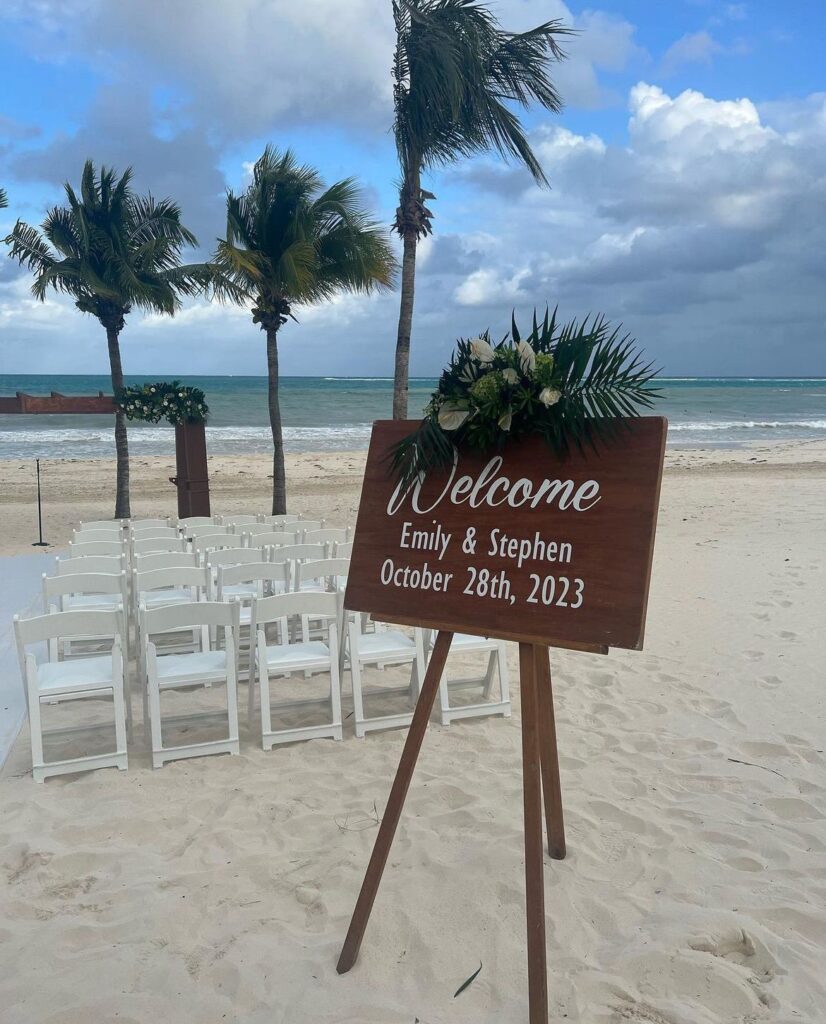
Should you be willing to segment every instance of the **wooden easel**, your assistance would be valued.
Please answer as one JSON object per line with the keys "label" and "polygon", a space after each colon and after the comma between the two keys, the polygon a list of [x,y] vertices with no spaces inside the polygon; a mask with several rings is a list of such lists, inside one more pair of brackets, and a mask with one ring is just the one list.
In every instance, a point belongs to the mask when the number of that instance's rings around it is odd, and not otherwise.
{"label": "wooden easel", "polygon": [[[530,1024],[548,1024],[548,1011],[543,866],[543,793],[549,855],[555,859],[564,859],[566,851],[549,654],[547,646],[521,641],[519,647],[522,732],[527,938]],[[387,860],[425,733],[453,637],[453,632],[439,631],[431,656],[376,841],[337,966],[338,974],[347,973],[355,963]]]}

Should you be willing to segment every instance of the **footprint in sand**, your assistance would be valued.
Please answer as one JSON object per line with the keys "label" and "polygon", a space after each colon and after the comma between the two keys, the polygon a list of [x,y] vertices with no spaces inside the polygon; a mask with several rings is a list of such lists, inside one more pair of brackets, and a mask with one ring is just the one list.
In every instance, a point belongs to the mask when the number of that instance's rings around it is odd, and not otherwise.
{"label": "footprint in sand", "polygon": [[770,981],[780,971],[776,961],[764,945],[750,936],[745,930],[735,928],[731,932],[690,941],[688,945],[694,951],[707,953],[747,968],[761,981]]}
{"label": "footprint in sand", "polygon": [[787,798],[769,798],[764,801],[766,807],[773,811],[778,818],[785,821],[813,821],[822,819],[824,815],[817,808],[805,801],[798,798],[789,797]]}

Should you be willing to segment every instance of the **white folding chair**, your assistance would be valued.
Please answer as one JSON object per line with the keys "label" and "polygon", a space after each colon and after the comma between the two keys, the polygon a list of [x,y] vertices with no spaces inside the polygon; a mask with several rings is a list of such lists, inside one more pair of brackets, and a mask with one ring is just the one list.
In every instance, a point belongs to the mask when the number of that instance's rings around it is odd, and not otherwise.
{"label": "white folding chair", "polygon": [[56,558],[55,573],[59,575],[91,572],[93,573],[117,574],[126,569],[126,556],[122,553],[116,556],[102,555],[84,555],[72,558]]}
{"label": "white folding chair", "polygon": [[[329,737],[342,740],[342,727],[337,628],[337,594],[292,593],[256,600],[253,604],[253,626],[257,672],[250,672],[248,708],[251,723],[254,713],[256,675],[260,694],[261,732],[263,749],[271,749],[276,744],[306,739]],[[271,702],[271,685],[278,679],[299,674],[306,676],[329,672],[330,680],[329,695]],[[309,708],[321,704],[330,708],[329,721],[322,724],[301,725],[289,728],[273,728],[273,713]],[[319,619],[326,622],[328,631],[327,642],[308,639],[308,619]],[[288,620],[298,615],[302,623],[301,641],[289,643]],[[272,645],[267,638],[267,625],[274,626],[277,632],[276,642]]]}
{"label": "white folding chair", "polygon": [[193,524],[182,529],[181,532],[187,539],[192,539],[204,536],[221,535],[228,535],[233,533],[231,527],[210,522],[199,524]]}
{"label": "white folding chair", "polygon": [[[140,636],[140,606],[152,610],[195,603],[211,597],[211,581],[208,571],[203,567],[186,566],[182,567],[169,567],[145,571],[133,571],[132,597],[137,636],[137,653],[139,674],[142,678],[145,668],[143,661],[146,640]],[[197,647],[199,641],[190,631],[188,640],[178,635],[175,645],[177,651],[191,651]]]}
{"label": "white folding chair", "polygon": [[296,529],[302,536],[309,531],[315,531],[324,528],[325,524],[325,520],[302,520],[297,524]]}
{"label": "white folding chair", "polygon": [[[329,547],[325,544],[292,544],[277,547],[275,552],[274,557],[280,560],[290,560],[294,566],[303,561],[327,559]],[[291,576],[291,589],[295,586],[296,575],[294,570]]]}
{"label": "white folding chair", "polygon": [[[167,761],[216,753],[239,754],[239,742],[237,703],[236,650],[240,607],[235,603],[199,602],[154,610],[140,609],[140,631],[145,644],[144,656],[145,672],[144,689],[150,727],[153,767],[162,767]],[[163,724],[181,720],[161,717],[161,692],[219,685],[227,685],[227,736],[220,739],[165,746],[163,739]],[[201,638],[202,650],[185,654],[161,654],[151,638],[169,631],[190,631],[197,631]],[[224,634],[224,649],[212,649],[209,642],[210,633],[219,630]],[[192,715],[184,716],[189,723]]]}
{"label": "white folding chair", "polygon": [[176,551],[172,552],[164,551],[135,555],[133,559],[133,568],[139,572],[148,572],[156,569],[173,568],[196,567],[200,565],[198,553],[189,551]]}
{"label": "white folding chair", "polygon": [[241,532],[240,527],[246,528],[249,525],[259,523],[258,514],[232,514],[219,516],[221,524],[230,528],[237,532]]}
{"label": "white folding chair", "polygon": [[[448,726],[452,720],[493,715],[511,716],[506,645],[502,640],[463,633],[455,633],[451,642],[448,660],[440,681],[439,696],[441,725]],[[449,678],[448,671],[451,656],[487,654],[487,668],[481,676]],[[481,689],[481,701],[454,706],[450,705],[450,692],[468,689]],[[429,631],[425,631],[425,649],[428,656],[435,637]],[[498,698],[494,696],[494,682],[498,680]]]}
{"label": "white folding chair", "polygon": [[[380,623],[375,623],[375,631],[370,633],[362,632],[362,617],[357,613],[344,613],[348,623],[348,650],[342,652],[342,664],[349,655],[354,705],[354,727],[357,738],[363,738],[367,731],[389,728],[408,726],[412,719],[413,707],[404,712],[365,717],[364,696],[406,693],[412,706],[420,691],[424,679],[425,665],[424,637],[421,628],[414,629],[412,638],[401,630],[387,627]],[[384,670],[385,666],[411,664],[410,682],[405,686],[365,688],[362,681],[363,670],[370,665]]]}
{"label": "white folding chair", "polygon": [[108,541],[85,542],[81,541],[70,541],[69,548],[69,558],[76,558],[90,556],[99,556],[120,557],[124,552],[123,542],[119,539]]}
{"label": "white folding chair", "polygon": [[133,537],[152,530],[168,528],[176,529],[176,522],[174,518],[166,517],[159,517],[161,518],[133,519],[128,521],[128,528]]}
{"label": "white folding chair", "polygon": [[137,555],[161,552],[184,552],[188,550],[186,540],[181,537],[172,536],[154,537],[138,537],[131,540],[131,551],[133,560]]}
{"label": "white folding chair", "polygon": [[[14,626],[22,676],[26,692],[30,726],[33,773],[34,782],[42,782],[49,776],[105,767],[127,768],[127,728],[123,668],[122,637],[124,633],[123,611],[57,612],[24,620],[15,615]],[[112,696],[116,742],[114,751],[47,762],[44,757],[44,739],[53,733],[43,733],[41,705],[84,699],[98,699]],[[101,656],[64,662],[44,661],[38,664],[35,655],[26,649],[32,645],[90,635],[108,636],[112,642],[111,652]],[[52,732],[81,731],[77,728],[70,730],[56,730]]]}
{"label": "white folding chair", "polygon": [[182,518],[177,520],[177,526],[182,533],[188,533],[191,529],[203,526],[218,525],[218,518],[209,516],[192,516]]}
{"label": "white folding chair", "polygon": [[294,590],[302,592],[343,592],[349,570],[350,560],[345,558],[326,559],[297,561],[294,577]]}
{"label": "white folding chair", "polygon": [[242,528],[242,536],[246,545],[250,547],[258,547],[263,546],[280,547],[296,543],[297,534],[291,531],[274,531],[266,524],[259,524],[255,527],[251,526]]}
{"label": "white folding chair", "polygon": [[[48,615],[54,611],[107,611],[126,610],[128,606],[127,579],[125,570],[117,573],[95,573],[87,572],[49,576],[42,574],[43,613]],[[53,641],[50,650],[50,660],[58,660],[58,642]],[[64,656],[72,652],[64,647]]]}
{"label": "white folding chair", "polygon": [[170,526],[157,526],[153,525],[144,529],[131,531],[131,541],[163,538],[179,538],[180,535],[176,527]]}
{"label": "white folding chair", "polygon": [[293,524],[298,523],[300,519],[300,515],[290,514],[280,514],[278,515],[261,515],[258,519],[259,523],[267,525],[273,530],[277,530],[289,524]]}
{"label": "white folding chair", "polygon": [[101,529],[85,529],[81,531],[77,530],[73,531],[72,542],[85,544],[102,542],[107,544],[114,543],[121,543],[122,538],[118,532]]}
{"label": "white folding chair", "polygon": [[80,522],[77,529],[74,532],[78,534],[93,531],[105,531],[111,534],[115,534],[119,539],[122,535],[124,526],[126,521],[118,520],[106,520],[104,521],[94,521]]}
{"label": "white folding chair", "polygon": [[333,545],[333,556],[336,558],[350,558],[352,554],[353,542],[348,540],[347,542],[338,542]]}
{"label": "white folding chair", "polygon": [[191,541],[191,550],[198,553],[202,563],[206,561],[209,552],[225,549],[239,549],[245,546],[241,536],[227,533],[213,533],[206,535],[193,537]]}
{"label": "white folding chair", "polygon": [[302,543],[326,543],[330,545],[332,550],[332,545],[349,541],[350,533],[349,528],[327,528],[302,531]]}
{"label": "white folding chair", "polygon": [[287,593],[289,586],[291,566],[289,562],[277,562],[269,560],[254,561],[218,567],[217,574],[217,600],[221,602],[236,600],[240,602],[239,619],[241,632],[237,644],[239,677],[248,676],[251,665],[248,661],[246,674],[240,671],[242,648],[249,654],[253,645],[251,633],[248,639],[248,644],[244,644],[243,631],[251,625],[251,605],[255,599]]}

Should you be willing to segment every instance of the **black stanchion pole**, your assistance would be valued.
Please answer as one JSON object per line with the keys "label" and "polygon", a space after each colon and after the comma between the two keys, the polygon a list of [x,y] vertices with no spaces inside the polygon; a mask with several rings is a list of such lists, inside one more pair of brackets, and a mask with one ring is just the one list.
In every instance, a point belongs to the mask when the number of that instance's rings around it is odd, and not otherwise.
{"label": "black stanchion pole", "polygon": [[37,487],[38,526],[39,530],[39,538],[38,542],[34,542],[32,546],[50,546],[43,540],[42,517],[41,482],[40,481],[40,461],[38,457],[36,461]]}

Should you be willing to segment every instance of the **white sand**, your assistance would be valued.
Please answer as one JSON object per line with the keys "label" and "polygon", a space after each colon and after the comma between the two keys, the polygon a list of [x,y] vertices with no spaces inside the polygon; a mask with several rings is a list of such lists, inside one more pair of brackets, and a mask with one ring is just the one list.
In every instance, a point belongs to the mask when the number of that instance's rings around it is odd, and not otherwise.
{"label": "white sand", "polygon": [[[27,736],[21,736],[0,779],[0,1018],[4,1024],[86,1024],[97,1021],[268,1024],[498,1024],[527,1021],[518,690],[513,661],[514,717],[431,727],[357,966],[340,978],[334,966],[376,833],[373,806],[382,812],[404,737],[400,731],[341,742],[315,741],[263,753],[244,730],[241,757],[205,757],[152,771],[139,745],[126,774],[111,770],[32,783]],[[823,566],[826,457],[822,444],[736,452],[669,454],[644,653],[614,652],[606,658],[563,652],[553,655],[569,852],[566,862],[545,861],[549,983],[553,1024],[822,1024],[826,1009],[826,725],[822,647],[826,602]],[[344,523],[355,506],[360,455],[291,459],[294,504]],[[51,510],[48,530],[61,541],[72,518],[101,517],[99,470],[75,464]],[[217,511],[242,507],[245,494],[266,486],[264,461],[234,462],[232,490],[218,478]],[[24,487],[0,489],[5,547],[28,544]],[[164,468],[141,459],[149,498],[135,503],[140,512],[173,505],[160,488]],[[454,1000],[453,992],[483,962],[474,984]],[[0,466],[0,486],[16,470]]]}

